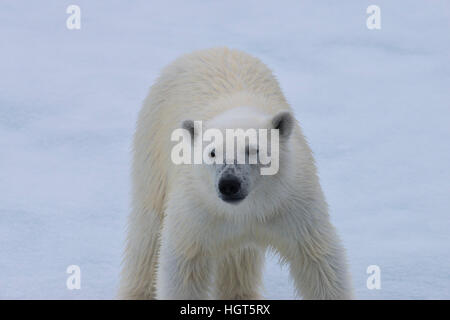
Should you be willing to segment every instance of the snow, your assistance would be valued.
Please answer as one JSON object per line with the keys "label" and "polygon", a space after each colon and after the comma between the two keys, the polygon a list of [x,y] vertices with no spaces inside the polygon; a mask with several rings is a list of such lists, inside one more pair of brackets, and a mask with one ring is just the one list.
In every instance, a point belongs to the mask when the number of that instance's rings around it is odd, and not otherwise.
{"label": "snow", "polygon": [[[450,4],[446,1],[348,1],[344,3],[318,1],[169,1],[165,2],[133,1],[48,1],[44,3],[22,1],[3,1],[0,12],[0,259],[0,299],[109,299],[115,297],[129,203],[130,143],[138,110],[148,90],[161,68],[183,53],[214,46],[227,46],[244,50],[260,58],[273,69],[304,130],[316,157],[322,184],[330,206],[330,213],[347,249],[357,298],[363,299],[450,299],[450,227],[449,208],[450,154],[449,150],[450,82]],[[276,257],[269,254],[265,274],[265,297],[275,299],[292,299],[294,295],[287,269],[278,266]],[[381,30],[367,30],[366,25],[366,7],[376,3],[381,9]],[[71,3],[81,6],[81,30],[68,30],[66,9]],[[81,290],[68,290],[66,267],[79,264],[82,274]],[[368,290],[366,269],[370,264],[381,267],[381,290]]]}

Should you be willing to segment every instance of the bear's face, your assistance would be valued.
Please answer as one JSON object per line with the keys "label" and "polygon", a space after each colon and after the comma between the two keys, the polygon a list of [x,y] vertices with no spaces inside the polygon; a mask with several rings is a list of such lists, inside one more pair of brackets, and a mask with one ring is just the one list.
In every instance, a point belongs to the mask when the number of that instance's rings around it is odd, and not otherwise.
{"label": "bear's face", "polygon": [[251,194],[253,190],[263,183],[271,188],[277,188],[278,179],[274,178],[278,171],[280,146],[286,144],[294,126],[294,117],[288,112],[281,112],[273,117],[253,108],[239,107],[227,111],[203,123],[186,119],[183,123],[183,128],[188,130],[193,141],[193,150],[201,151],[202,163],[195,166],[193,170],[194,183],[201,186],[207,196],[223,202],[229,205],[239,205]]}

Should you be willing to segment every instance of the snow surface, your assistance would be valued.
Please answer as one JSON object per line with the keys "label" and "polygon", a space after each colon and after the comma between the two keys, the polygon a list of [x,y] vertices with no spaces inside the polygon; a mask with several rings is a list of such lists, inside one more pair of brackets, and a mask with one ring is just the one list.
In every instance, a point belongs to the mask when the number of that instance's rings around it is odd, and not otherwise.
{"label": "snow surface", "polygon": [[[450,5],[448,1],[252,1],[78,1],[2,1],[0,8],[0,245],[0,298],[7,299],[107,299],[115,297],[129,203],[130,143],[138,110],[150,86],[164,66],[183,53],[214,46],[227,46],[244,50],[260,58],[273,69],[304,130],[316,157],[322,184],[331,209],[330,213],[347,249],[357,297],[364,299],[450,299],[450,205],[449,188],[450,174],[449,129],[450,103]],[[265,274],[266,298],[289,299],[294,297],[287,269],[278,266],[276,257],[269,256]],[[66,9],[71,3],[81,6],[82,28],[76,32],[66,29]],[[382,30],[366,29],[366,7],[375,3],[381,7]],[[81,290],[68,290],[66,268],[73,264],[80,265],[82,273]],[[368,290],[366,268],[374,264],[381,267],[381,290]]]}

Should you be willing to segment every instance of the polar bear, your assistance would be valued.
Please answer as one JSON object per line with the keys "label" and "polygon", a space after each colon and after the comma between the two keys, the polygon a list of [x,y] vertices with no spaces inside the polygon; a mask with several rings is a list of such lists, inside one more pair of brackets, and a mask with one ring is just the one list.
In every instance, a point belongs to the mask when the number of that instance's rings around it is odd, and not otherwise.
{"label": "polar bear", "polygon": [[[306,299],[352,299],[352,288],[344,251],[335,229],[330,222],[326,203],[318,179],[312,153],[274,76],[261,61],[243,52],[226,48],[214,48],[185,55],[166,67],[151,89],[139,114],[134,140],[134,153],[132,169],[132,211],[129,217],[127,243],[125,251],[118,298],[128,299],[260,299],[261,295],[262,272],[266,249],[275,250],[289,267],[298,295]],[[170,138],[175,129],[183,128],[193,143],[199,138],[195,120],[201,120],[201,127],[221,130],[251,128],[277,130],[279,141],[279,168],[274,175],[261,175],[259,168],[261,164],[238,164],[228,153],[224,164],[175,164],[172,158],[174,143]],[[202,151],[211,156],[215,156],[214,142]],[[246,152],[258,152],[258,146],[246,144]]]}

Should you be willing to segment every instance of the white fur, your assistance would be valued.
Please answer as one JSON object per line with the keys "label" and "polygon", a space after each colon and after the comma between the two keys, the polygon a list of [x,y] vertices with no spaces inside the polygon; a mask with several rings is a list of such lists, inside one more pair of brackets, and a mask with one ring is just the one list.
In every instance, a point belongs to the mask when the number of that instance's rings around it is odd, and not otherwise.
{"label": "white fur", "polygon": [[298,294],[307,299],[348,299],[353,296],[343,248],[328,215],[327,206],[316,173],[313,157],[297,122],[291,135],[280,150],[280,169],[276,175],[260,177],[245,200],[235,206],[220,200],[215,191],[212,178],[192,165],[173,165],[170,155],[173,144],[170,140],[171,132],[187,119],[202,120],[210,127],[234,128],[251,127],[256,128],[267,127],[270,119],[279,112],[291,110],[270,70],[257,59],[237,50],[218,48],[196,52],[183,56],[167,67],[151,89],[139,116],[134,142],[132,211],[129,218],[128,235],[120,288],[118,297],[128,299],[204,299],[208,298],[231,299],[260,299],[261,275],[266,248],[275,249],[289,266]]}

